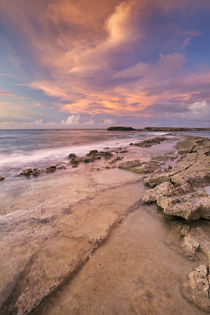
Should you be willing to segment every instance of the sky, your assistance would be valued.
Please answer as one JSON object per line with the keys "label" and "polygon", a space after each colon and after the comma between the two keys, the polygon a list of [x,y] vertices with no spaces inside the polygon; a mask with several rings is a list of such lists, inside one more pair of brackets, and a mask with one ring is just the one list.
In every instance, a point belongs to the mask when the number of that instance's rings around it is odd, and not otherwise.
{"label": "sky", "polygon": [[135,127],[156,126],[210,127],[210,0],[202,0],[75,0],[0,0],[0,128],[105,128],[115,125],[131,126]]}

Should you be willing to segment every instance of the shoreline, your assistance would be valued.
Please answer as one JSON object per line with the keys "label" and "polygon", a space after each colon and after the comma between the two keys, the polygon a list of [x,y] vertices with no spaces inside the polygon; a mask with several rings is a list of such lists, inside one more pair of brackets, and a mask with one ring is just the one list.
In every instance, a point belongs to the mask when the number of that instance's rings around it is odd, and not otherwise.
{"label": "shoreline", "polygon": [[[182,262],[183,268],[177,268],[176,283],[180,282],[182,277],[188,277],[191,267],[198,267],[198,261],[204,266],[209,266],[208,258],[209,222],[201,222],[200,233],[197,229],[199,225],[189,222],[185,224],[172,215],[168,217],[168,210],[163,208],[166,214],[157,211],[156,205],[142,205],[142,201],[147,202],[155,202],[160,191],[159,185],[164,186],[164,196],[171,195],[171,188],[159,181],[165,174],[169,175],[178,165],[179,169],[184,167],[180,163],[188,159],[188,155],[195,154],[190,143],[190,151],[182,153],[183,147],[173,148],[179,140],[177,135],[163,140],[158,144],[131,145],[125,150],[115,150],[108,160],[102,156],[99,160],[99,152],[88,156],[94,159],[85,164],[83,160],[79,161],[79,168],[71,168],[36,178],[30,181],[25,179],[25,185],[5,204],[4,214],[0,218],[0,224],[2,228],[1,246],[3,250],[1,290],[2,294],[0,299],[2,314],[28,314],[32,312],[39,314],[55,313],[65,314],[65,310],[71,309],[70,314],[74,314],[75,309],[80,314],[91,314],[92,309],[86,304],[86,309],[82,308],[80,301],[90,298],[90,291],[83,292],[82,286],[78,284],[77,277],[85,277],[85,269],[90,268],[88,272],[93,273],[95,268],[98,255],[102,255],[108,268],[110,256],[105,259],[105,251],[109,249],[109,243],[113,241],[113,248],[117,250],[117,246],[113,238],[118,232],[132,242],[125,231],[133,226],[136,230],[143,228],[143,221],[149,229],[149,223],[154,221],[154,229],[156,237],[161,234],[161,241],[153,242],[164,254],[166,258],[173,248],[173,258]],[[186,311],[198,314],[204,313],[199,309],[208,308],[208,301],[202,294],[192,291],[189,280],[183,280],[181,289],[184,296],[200,308],[196,308],[181,297],[177,285],[175,291],[171,292],[173,302]],[[154,282],[151,288],[136,292],[135,296],[140,296],[140,301],[146,299],[147,311],[157,312],[158,302],[149,297],[157,294],[156,284]],[[133,299],[129,292],[131,288],[126,286],[127,298],[126,310],[129,304],[135,312],[144,311],[140,306],[139,297]],[[99,308],[94,310],[94,314],[102,314],[99,302],[104,294],[108,294],[109,290],[102,293],[99,288],[94,294],[98,297],[94,304]],[[75,296],[73,301],[64,293],[74,291],[74,286],[83,293],[81,298]],[[152,234],[145,231],[140,233],[142,238],[148,239],[147,248],[151,246]],[[155,182],[156,190],[148,190],[142,181]],[[116,293],[115,277],[111,270],[106,274],[113,278],[112,288]],[[109,312],[114,310],[109,297],[105,310]],[[163,279],[163,285],[169,286],[170,270],[167,270],[168,278]],[[155,253],[156,265],[160,267],[161,259]],[[135,255],[129,253],[132,257],[127,263],[136,263]],[[164,289],[162,287],[161,297],[167,305]],[[150,260],[154,254],[151,249],[146,252]],[[102,276],[99,271],[95,278],[98,282]],[[130,277],[135,281],[135,272],[124,277]],[[120,298],[112,302],[120,307]],[[138,253],[144,252],[142,241]],[[145,275],[145,279],[148,287],[150,282],[149,278]],[[140,225],[135,225],[131,218],[135,218]],[[209,289],[207,279],[204,295]],[[148,265],[147,273],[151,272],[152,265]],[[133,293],[137,290],[136,286],[132,283]],[[196,269],[193,274],[194,278],[198,279]],[[205,268],[203,267],[204,276],[202,280],[206,279]],[[50,309],[51,302],[55,310]],[[164,311],[164,302],[160,307]],[[147,266],[140,266],[141,271]],[[116,266],[121,263],[117,259]],[[184,195],[179,190],[179,196]],[[129,250],[125,245],[124,251]],[[188,146],[184,143],[184,150]],[[72,301],[75,308],[71,308]],[[15,251],[17,256],[13,259]],[[168,314],[172,314],[172,308]],[[194,295],[200,297],[195,299]]]}

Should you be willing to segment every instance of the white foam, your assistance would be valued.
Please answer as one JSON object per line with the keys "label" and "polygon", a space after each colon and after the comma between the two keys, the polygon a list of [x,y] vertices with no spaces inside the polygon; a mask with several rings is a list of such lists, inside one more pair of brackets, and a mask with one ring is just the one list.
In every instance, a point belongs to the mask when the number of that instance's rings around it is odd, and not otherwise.
{"label": "white foam", "polygon": [[128,145],[132,140],[128,138],[126,139],[118,139],[84,145],[76,146],[70,146],[52,149],[35,150],[30,152],[22,152],[5,155],[0,155],[0,170],[4,168],[10,168],[8,169],[18,168],[29,164],[32,168],[34,164],[41,163],[45,163],[51,161],[55,162],[59,160],[64,161],[67,157],[69,153],[74,153],[80,156],[87,154],[91,150],[95,149],[100,150],[104,150],[104,148],[108,147],[112,149],[119,147],[124,147]]}

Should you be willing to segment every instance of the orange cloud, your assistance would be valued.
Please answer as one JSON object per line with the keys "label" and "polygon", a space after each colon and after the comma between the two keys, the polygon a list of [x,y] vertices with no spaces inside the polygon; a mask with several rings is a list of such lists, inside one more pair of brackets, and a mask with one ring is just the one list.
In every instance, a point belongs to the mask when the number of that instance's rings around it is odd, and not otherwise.
{"label": "orange cloud", "polygon": [[[105,113],[119,116],[124,115],[136,116],[151,115],[143,111],[154,104],[167,103],[172,103],[175,99],[184,104],[198,102],[198,98],[202,98],[200,88],[195,86],[198,79],[198,74],[194,75],[185,68],[185,57],[178,53],[160,54],[159,59],[153,62],[131,61],[128,54],[127,67],[122,61],[118,63],[121,57],[137,40],[144,45],[144,27],[140,22],[148,15],[152,14],[152,10],[157,7],[161,12],[172,11],[177,9],[186,10],[195,0],[154,0],[150,1],[144,0],[108,0],[104,1],[92,0],[48,0],[44,1],[40,0],[32,1],[21,0],[17,1],[8,0],[0,2],[0,9],[10,20],[14,28],[19,30],[29,47],[31,53],[38,66],[46,71],[49,75],[33,78],[28,85],[33,89],[42,91],[44,94],[54,98],[59,109],[74,114],[88,113],[95,114]],[[210,73],[204,72],[199,77],[200,82],[209,82]],[[189,41],[184,40],[183,46],[187,45]]]}

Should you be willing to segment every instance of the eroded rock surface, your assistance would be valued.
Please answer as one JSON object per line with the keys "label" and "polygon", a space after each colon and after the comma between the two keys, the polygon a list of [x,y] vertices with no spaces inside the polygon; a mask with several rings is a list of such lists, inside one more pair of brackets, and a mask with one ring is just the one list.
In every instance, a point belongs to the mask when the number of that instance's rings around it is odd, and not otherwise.
{"label": "eroded rock surface", "polygon": [[147,148],[153,146],[151,145],[159,144],[163,141],[167,140],[167,138],[165,137],[154,137],[154,138],[143,140],[142,142],[136,143],[135,142],[135,146],[141,147],[145,147]]}
{"label": "eroded rock surface", "polygon": [[175,165],[171,169],[158,170],[146,178],[144,180],[145,184],[151,187],[156,187],[152,190],[148,191],[143,199],[144,202],[149,202],[156,201],[158,205],[162,208],[164,213],[168,215],[178,216],[188,220],[196,220],[200,218],[210,219],[210,197],[203,188],[209,184],[210,174],[210,161],[209,154],[210,140],[196,137],[187,137],[184,141],[178,142],[177,147],[179,157]]}
{"label": "eroded rock surface", "polygon": [[210,281],[209,268],[205,265],[200,265],[191,272],[186,280],[184,280],[181,286],[181,288],[182,292],[186,299],[187,299],[191,302],[195,303],[198,307],[207,312],[210,312]]}

